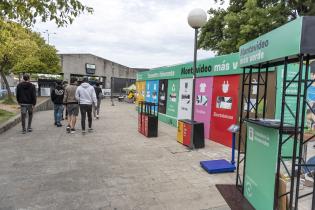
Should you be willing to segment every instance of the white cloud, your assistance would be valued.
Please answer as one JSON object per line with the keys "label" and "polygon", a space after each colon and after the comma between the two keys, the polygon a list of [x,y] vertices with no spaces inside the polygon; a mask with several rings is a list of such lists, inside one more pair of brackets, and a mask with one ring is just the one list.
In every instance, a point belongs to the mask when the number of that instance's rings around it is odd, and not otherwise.
{"label": "white cloud", "polygon": [[[78,17],[73,24],[65,28],[58,28],[52,23],[39,23],[33,28],[37,31],[42,32],[47,29],[52,33],[50,37],[50,43],[56,46],[60,53],[91,53],[130,67],[140,67],[149,68],[191,61],[193,57],[193,41],[194,31],[189,26],[187,22],[187,16],[190,10],[197,7],[206,11],[211,8],[217,8],[220,4],[215,4],[213,0],[114,0],[85,0],[84,3],[94,8],[94,15],[85,14]],[[198,50],[198,58],[205,58],[213,56],[213,52]]]}

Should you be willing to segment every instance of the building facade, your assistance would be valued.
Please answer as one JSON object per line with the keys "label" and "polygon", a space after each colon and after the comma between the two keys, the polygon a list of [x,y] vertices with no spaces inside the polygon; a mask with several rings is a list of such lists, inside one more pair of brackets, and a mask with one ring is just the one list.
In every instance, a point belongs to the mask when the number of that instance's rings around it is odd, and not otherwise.
{"label": "building facade", "polygon": [[131,68],[97,56],[90,54],[60,54],[62,70],[64,76],[64,80],[69,81],[71,77],[77,77],[78,79],[82,79],[86,77],[90,80],[95,80],[100,81],[103,89],[112,89],[113,93],[119,93],[123,87],[126,87],[131,84],[135,83],[136,77],[137,72],[146,70],[148,69],[139,69]]}

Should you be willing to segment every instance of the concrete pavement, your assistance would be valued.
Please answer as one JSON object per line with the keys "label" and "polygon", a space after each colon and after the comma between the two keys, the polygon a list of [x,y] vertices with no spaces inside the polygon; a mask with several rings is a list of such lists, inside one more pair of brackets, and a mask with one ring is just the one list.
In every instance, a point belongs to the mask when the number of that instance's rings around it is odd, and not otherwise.
{"label": "concrete pavement", "polygon": [[58,209],[72,209],[127,210],[131,209],[156,210],[166,209],[175,210],[228,210],[229,208],[216,188],[215,184],[231,184],[235,182],[235,174],[231,173],[215,175],[208,175],[199,165],[199,161],[218,158],[230,158],[230,149],[206,140],[206,148],[194,151],[189,151],[182,145],[176,142],[176,129],[160,122],[159,127],[159,137],[148,139],[137,132],[137,114],[133,104],[115,102],[115,106],[111,106],[109,101],[102,101],[100,120],[93,121],[94,133],[81,134],[79,119],[77,125],[77,132],[73,134],[67,134],[64,127],[58,128],[53,125],[53,111],[47,111],[36,113],[34,117],[33,132],[25,135],[21,134],[20,124],[0,136],[0,209]]}

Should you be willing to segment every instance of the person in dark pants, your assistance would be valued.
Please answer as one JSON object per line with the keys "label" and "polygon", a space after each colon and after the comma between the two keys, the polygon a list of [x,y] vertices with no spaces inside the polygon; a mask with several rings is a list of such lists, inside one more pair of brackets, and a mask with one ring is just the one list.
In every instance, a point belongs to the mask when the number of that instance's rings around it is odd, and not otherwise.
{"label": "person in dark pants", "polygon": [[54,118],[55,124],[57,127],[61,127],[63,125],[61,124],[63,109],[64,111],[63,102],[64,92],[65,92],[61,81],[57,81],[57,83],[56,87],[52,90],[51,95],[51,100],[53,101],[54,105]]}
{"label": "person in dark pants", "polygon": [[[27,130],[28,132],[32,132],[32,127],[31,127],[33,115],[33,111],[34,107],[36,104],[36,89],[34,85],[29,81],[30,79],[29,75],[25,74],[24,73],[23,78],[24,81],[20,83],[17,85],[16,94],[16,98],[18,103],[19,103],[21,110],[22,131],[23,134],[25,134]],[[26,117],[28,113],[28,122],[27,129],[26,131],[25,123]]]}
{"label": "person in dark pants", "polygon": [[84,78],[83,83],[77,88],[75,96],[77,100],[79,103],[81,115],[81,119],[82,133],[84,133],[86,132],[85,127],[86,114],[88,117],[88,130],[89,132],[93,131],[92,126],[92,104],[94,103],[95,107],[97,104],[97,100],[95,92],[94,87],[89,84],[87,78]]}
{"label": "person in dark pants", "polygon": [[97,99],[97,105],[95,106],[93,106],[93,112],[94,118],[99,119],[100,106],[102,97],[103,95],[101,87],[100,89],[100,84],[101,83],[97,82],[95,87],[94,87]]}

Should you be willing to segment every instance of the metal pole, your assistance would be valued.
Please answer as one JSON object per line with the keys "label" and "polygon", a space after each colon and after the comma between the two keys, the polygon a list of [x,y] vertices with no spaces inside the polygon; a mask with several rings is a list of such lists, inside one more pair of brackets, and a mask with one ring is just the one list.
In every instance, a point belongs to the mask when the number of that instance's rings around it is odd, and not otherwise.
{"label": "metal pole", "polygon": [[[295,203],[295,208],[298,209],[299,189],[300,182],[301,166],[302,161],[303,157],[302,158],[303,152],[303,146],[304,134],[305,116],[307,97],[308,74],[309,68],[309,59],[310,61],[309,55],[307,55],[306,62],[306,66],[304,74],[304,85],[302,105],[301,120],[301,130],[299,140],[299,147],[298,164],[298,168],[296,176],[297,176],[296,180],[296,184]],[[301,70],[302,70],[302,74],[303,72],[303,65]]]}
{"label": "metal pole", "polygon": [[194,56],[193,73],[193,78],[192,95],[192,105],[191,120],[194,121],[194,116],[195,100],[195,82],[197,66],[197,42],[198,28],[195,28],[194,46]]}
{"label": "metal pole", "polygon": [[[300,105],[301,93],[302,79],[304,55],[303,54],[299,55],[299,69],[298,80],[297,95],[296,116],[295,123],[294,143],[293,146],[292,165],[292,171],[291,175],[292,175],[291,179],[290,194],[289,209],[293,209],[293,203],[296,204],[293,202],[294,196],[294,184],[296,183],[296,191],[299,190],[299,179],[298,181],[297,179],[295,183],[296,164],[296,155],[298,138],[300,137],[299,134],[301,134],[301,130],[305,128],[300,127],[299,123],[300,113]],[[297,210],[297,206],[295,206],[294,209]]]}
{"label": "metal pole", "polygon": [[[241,156],[241,152],[242,136],[243,120],[244,96],[244,88],[246,80],[245,79],[245,68],[243,68],[242,83],[241,99],[240,110],[239,126],[240,126],[239,132],[238,145],[237,169],[236,180],[236,184],[237,188],[239,186],[240,172],[240,167],[239,167],[241,160],[240,162]],[[240,182],[240,185],[242,185],[243,181],[243,179],[241,184]],[[243,193],[243,188],[242,191]]]}

